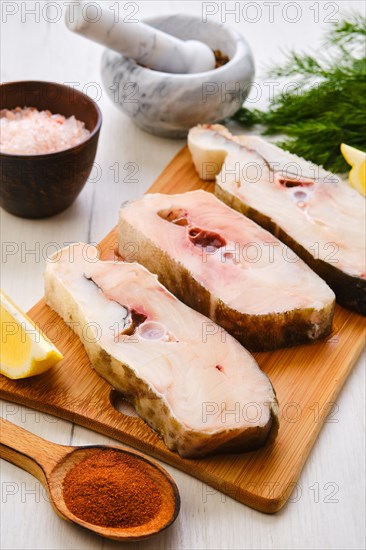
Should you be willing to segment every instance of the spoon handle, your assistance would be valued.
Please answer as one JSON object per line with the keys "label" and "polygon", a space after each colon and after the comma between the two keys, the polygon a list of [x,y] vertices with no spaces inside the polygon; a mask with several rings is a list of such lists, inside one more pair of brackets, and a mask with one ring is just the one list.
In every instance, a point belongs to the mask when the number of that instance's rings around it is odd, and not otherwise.
{"label": "spoon handle", "polygon": [[72,448],[55,444],[45,440],[14,424],[0,417],[0,457],[16,465],[32,474],[43,482],[45,477],[48,478],[54,467],[63,457],[69,453]]}

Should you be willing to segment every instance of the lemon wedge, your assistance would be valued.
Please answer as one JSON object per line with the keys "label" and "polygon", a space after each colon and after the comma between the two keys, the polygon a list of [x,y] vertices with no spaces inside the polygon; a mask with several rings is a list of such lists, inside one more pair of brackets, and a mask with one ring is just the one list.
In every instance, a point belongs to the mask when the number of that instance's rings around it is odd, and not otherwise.
{"label": "lemon wedge", "polygon": [[341,146],[341,151],[345,159],[350,166],[352,166],[352,169],[349,174],[349,180],[352,187],[353,187],[364,196],[366,196],[366,152],[360,150],[351,146],[347,145],[343,143]]}
{"label": "lemon wedge", "polygon": [[0,372],[9,378],[14,379],[24,378],[40,374],[49,369],[64,357],[58,350],[40,330],[29,317],[22,312],[10,299],[3,291],[0,291],[0,304],[1,308],[0,317]]}

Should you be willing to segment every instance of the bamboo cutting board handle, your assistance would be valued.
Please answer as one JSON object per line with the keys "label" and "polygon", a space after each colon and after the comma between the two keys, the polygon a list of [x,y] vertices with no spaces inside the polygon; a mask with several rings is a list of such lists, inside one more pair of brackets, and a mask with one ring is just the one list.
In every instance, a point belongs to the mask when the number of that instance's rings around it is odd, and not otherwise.
{"label": "bamboo cutting board handle", "polygon": [[48,478],[57,463],[72,451],[72,447],[62,446],[56,444],[45,440],[0,417],[0,457],[27,471],[36,477],[43,483],[45,482],[45,477]]}

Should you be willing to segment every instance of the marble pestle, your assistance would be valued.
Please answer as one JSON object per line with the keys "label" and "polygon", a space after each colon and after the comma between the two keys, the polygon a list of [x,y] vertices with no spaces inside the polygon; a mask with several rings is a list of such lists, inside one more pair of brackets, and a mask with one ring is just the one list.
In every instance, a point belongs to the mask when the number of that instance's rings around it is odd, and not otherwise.
{"label": "marble pestle", "polygon": [[197,40],[181,40],[173,36],[141,22],[132,22],[116,21],[113,13],[102,9],[97,18],[91,18],[89,12],[90,6],[82,1],[77,4],[73,3],[68,6],[65,19],[67,27],[72,31],[101,44],[121,54],[126,58],[134,59],[138,64],[154,70],[168,73],[185,74],[199,73],[211,70],[215,67],[215,57],[213,51],[205,44]]}

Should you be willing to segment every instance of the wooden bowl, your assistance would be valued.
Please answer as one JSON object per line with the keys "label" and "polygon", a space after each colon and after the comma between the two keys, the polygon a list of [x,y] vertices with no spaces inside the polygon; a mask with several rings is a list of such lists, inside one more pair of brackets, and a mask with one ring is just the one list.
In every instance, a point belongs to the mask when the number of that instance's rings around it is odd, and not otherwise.
{"label": "wooden bowl", "polygon": [[83,93],[62,84],[39,81],[20,81],[1,84],[0,89],[0,109],[12,109],[16,107],[34,107],[40,110],[48,110],[55,114],[60,114],[66,117],[74,116],[84,123],[90,134],[89,138],[81,144],[59,152],[36,155],[23,155],[0,153],[1,169],[1,184],[0,206],[14,215],[27,218],[44,218],[61,212],[72,204],[86,183],[94,163],[102,120],[101,112],[95,102]]}

